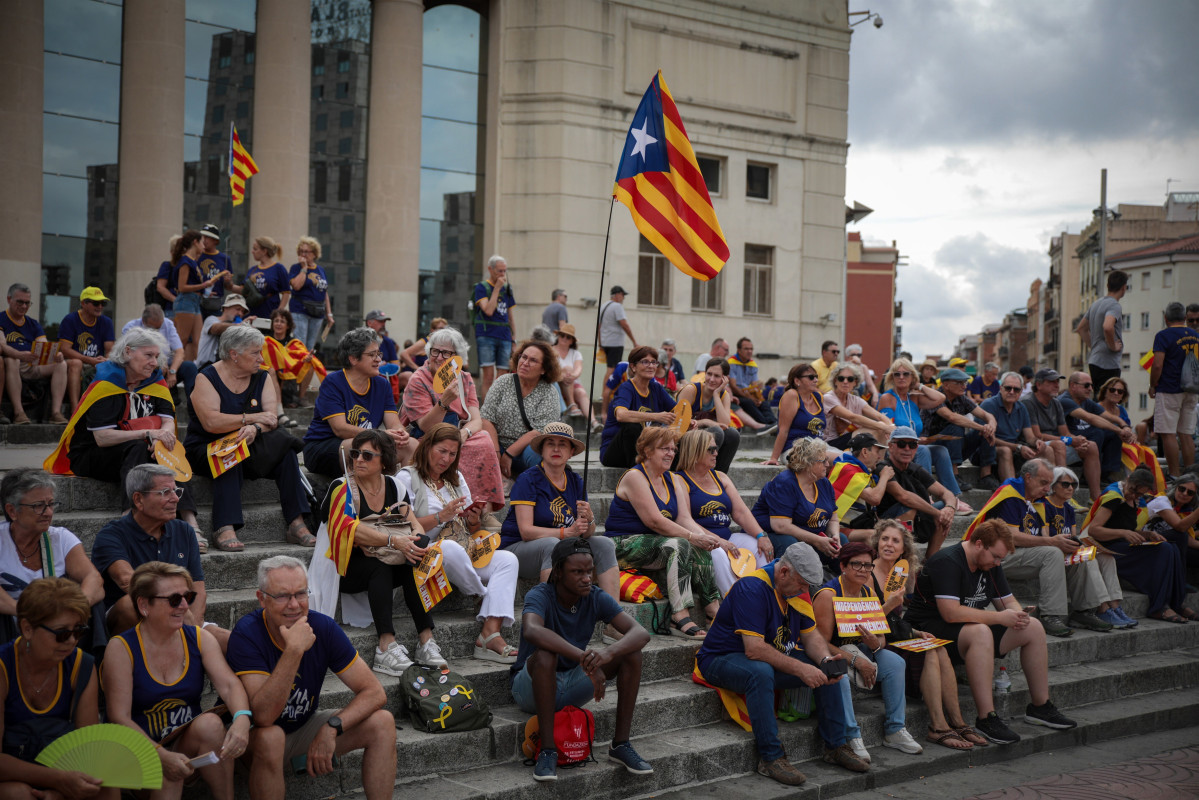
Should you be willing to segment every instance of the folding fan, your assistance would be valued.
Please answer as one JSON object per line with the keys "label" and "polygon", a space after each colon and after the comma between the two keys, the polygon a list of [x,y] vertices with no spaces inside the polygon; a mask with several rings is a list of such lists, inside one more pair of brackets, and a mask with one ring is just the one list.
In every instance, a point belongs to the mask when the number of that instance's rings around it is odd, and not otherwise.
{"label": "folding fan", "polygon": [[101,780],[103,786],[130,789],[159,789],[162,785],[162,768],[154,744],[145,736],[125,726],[116,724],[96,724],[74,730],[53,741],[36,758],[36,762],[54,769],[82,772]]}

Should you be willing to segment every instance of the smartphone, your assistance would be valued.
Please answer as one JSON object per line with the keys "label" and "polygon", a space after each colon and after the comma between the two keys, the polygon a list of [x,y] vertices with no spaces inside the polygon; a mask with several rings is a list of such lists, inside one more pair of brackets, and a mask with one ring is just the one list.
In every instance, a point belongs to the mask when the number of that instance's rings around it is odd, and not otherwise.
{"label": "smartphone", "polygon": [[488,501],[484,500],[478,500],[460,511],[459,516],[463,517],[473,511],[477,511],[481,512],[487,505]]}
{"label": "smartphone", "polygon": [[[294,774],[298,776],[303,775],[307,775],[307,755],[306,753],[295,756],[291,760],[291,764]],[[332,758],[332,765],[335,769],[340,767],[340,759],[335,754]]]}

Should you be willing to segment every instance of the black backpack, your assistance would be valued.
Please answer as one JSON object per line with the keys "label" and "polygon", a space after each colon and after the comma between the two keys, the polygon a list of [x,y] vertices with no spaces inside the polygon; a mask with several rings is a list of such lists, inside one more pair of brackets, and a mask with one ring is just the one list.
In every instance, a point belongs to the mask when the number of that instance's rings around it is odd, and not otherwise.
{"label": "black backpack", "polygon": [[415,664],[405,670],[401,678],[404,706],[409,713],[414,728],[430,733],[442,733],[474,730],[491,726],[492,715],[486,702],[479,695],[470,681],[447,667],[434,667]]}
{"label": "black backpack", "polygon": [[157,278],[152,278],[144,289],[144,296],[145,306],[156,303],[161,305],[163,299],[159,294],[157,290]]}

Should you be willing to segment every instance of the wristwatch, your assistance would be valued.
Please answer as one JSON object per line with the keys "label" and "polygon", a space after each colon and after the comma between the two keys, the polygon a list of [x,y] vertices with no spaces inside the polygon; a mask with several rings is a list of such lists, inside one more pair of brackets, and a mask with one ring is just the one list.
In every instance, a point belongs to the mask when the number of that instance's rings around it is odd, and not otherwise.
{"label": "wristwatch", "polygon": [[339,716],[332,716],[327,721],[327,725],[335,730],[337,736],[341,736],[343,733],[342,722]]}

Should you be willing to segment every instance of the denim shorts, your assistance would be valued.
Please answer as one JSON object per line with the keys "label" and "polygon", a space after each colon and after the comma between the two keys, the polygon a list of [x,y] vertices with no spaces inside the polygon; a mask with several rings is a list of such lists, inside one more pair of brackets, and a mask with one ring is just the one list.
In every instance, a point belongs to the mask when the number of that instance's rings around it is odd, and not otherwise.
{"label": "denim shorts", "polygon": [[480,367],[496,366],[501,371],[508,371],[512,352],[512,341],[482,336],[478,336],[476,340],[476,351]]}
{"label": "denim shorts", "polygon": [[[590,678],[583,670],[583,666],[579,665],[570,670],[556,673],[557,685],[555,699],[555,712],[569,705],[580,707],[594,698],[594,686]],[[527,661],[513,679],[511,689],[512,695],[518,706],[527,713],[533,714],[537,712],[534,696],[532,681]]]}
{"label": "denim shorts", "polygon": [[174,313],[182,313],[201,314],[201,308],[200,293],[194,292],[178,293],[176,300],[173,303],[173,309]]}

